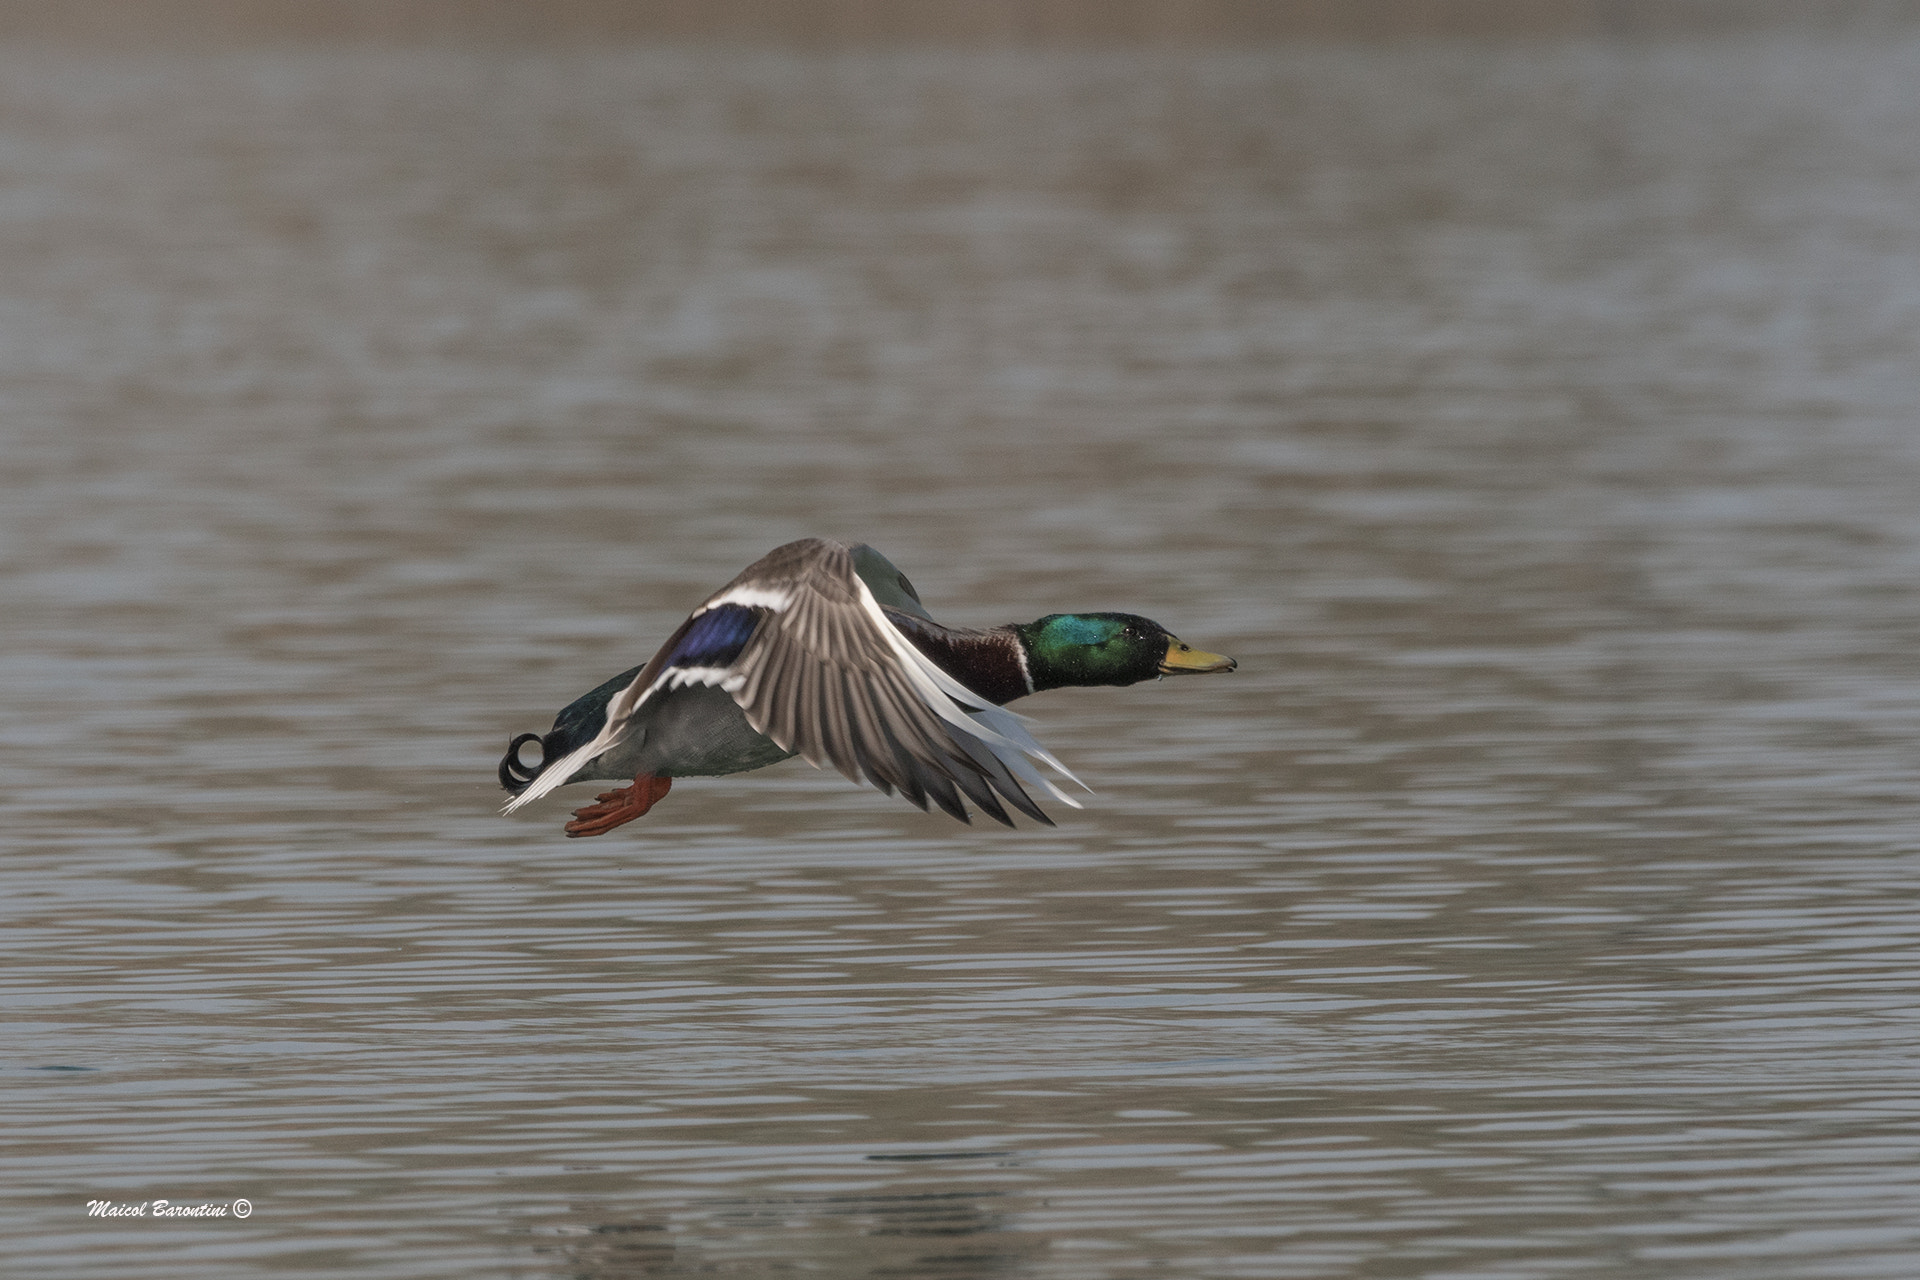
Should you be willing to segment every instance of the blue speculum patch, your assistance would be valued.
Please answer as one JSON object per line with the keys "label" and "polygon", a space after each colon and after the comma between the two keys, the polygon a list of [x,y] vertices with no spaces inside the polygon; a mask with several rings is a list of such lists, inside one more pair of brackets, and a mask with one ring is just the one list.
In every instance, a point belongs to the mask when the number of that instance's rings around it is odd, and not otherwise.
{"label": "blue speculum patch", "polygon": [[727,667],[736,659],[757,627],[762,611],[746,606],[723,603],[695,618],[675,648],[667,664],[676,667]]}

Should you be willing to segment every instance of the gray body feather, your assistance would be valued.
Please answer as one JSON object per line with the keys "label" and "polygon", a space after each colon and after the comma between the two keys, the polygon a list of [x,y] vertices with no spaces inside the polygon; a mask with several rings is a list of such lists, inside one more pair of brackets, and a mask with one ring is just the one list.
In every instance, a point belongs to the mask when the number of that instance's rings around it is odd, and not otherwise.
{"label": "gray body feather", "polygon": [[637,776],[718,776],[756,769],[793,757],[797,752],[784,749],[754,729],[731,695],[717,686],[689,685],[652,698],[636,717],[631,735],[595,758],[573,775],[572,781],[605,780],[630,781]]}

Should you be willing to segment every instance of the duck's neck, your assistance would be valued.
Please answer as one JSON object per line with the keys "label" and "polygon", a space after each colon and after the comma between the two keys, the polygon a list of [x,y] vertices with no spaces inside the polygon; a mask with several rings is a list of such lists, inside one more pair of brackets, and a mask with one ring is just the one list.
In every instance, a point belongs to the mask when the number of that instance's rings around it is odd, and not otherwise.
{"label": "duck's neck", "polygon": [[1029,670],[1026,647],[1012,625],[983,630],[948,627],[891,609],[885,611],[890,621],[927,658],[972,691],[996,704],[1004,704],[1036,691]]}

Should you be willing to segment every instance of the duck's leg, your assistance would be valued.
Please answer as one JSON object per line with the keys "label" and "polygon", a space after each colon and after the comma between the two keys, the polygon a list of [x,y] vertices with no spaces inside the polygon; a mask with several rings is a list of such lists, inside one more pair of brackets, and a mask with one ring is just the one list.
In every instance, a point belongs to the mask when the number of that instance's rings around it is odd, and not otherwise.
{"label": "duck's leg", "polygon": [[565,825],[565,834],[570,837],[584,837],[602,834],[645,814],[661,799],[667,795],[671,785],[671,778],[641,774],[629,787],[597,795],[597,803],[574,811],[574,820]]}

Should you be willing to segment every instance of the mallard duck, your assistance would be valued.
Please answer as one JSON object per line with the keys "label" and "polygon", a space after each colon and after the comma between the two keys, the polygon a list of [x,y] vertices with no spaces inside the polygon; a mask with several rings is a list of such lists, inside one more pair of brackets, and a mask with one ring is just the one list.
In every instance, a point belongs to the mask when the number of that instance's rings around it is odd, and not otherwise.
{"label": "mallard duck", "polygon": [[[1021,784],[1080,807],[1030,762],[1039,761],[1084,788],[1003,704],[1038,691],[1067,686],[1128,685],[1165,675],[1234,670],[1235,660],[1191,648],[1148,619],[1124,613],[1068,613],[977,631],[935,623],[906,577],[875,549],[809,538],[778,547],[701,603],[648,663],[617,675],[561,710],[547,735],[524,733],[513,739],[498,771],[512,812],[568,782],[633,779],[575,812],[564,832],[572,837],[597,836],[649,812],[678,777],[727,775],[768,766],[796,755],[928,809],[929,801],[963,822],[971,821],[962,794],[989,817],[1013,826],[1001,799],[1038,822],[1053,825]],[[526,763],[520,752],[533,741],[541,745],[538,763]]]}

